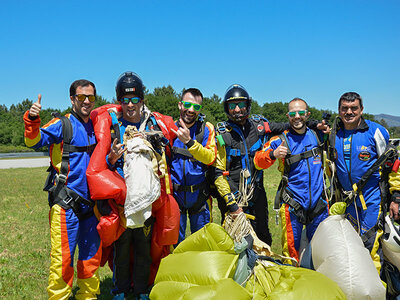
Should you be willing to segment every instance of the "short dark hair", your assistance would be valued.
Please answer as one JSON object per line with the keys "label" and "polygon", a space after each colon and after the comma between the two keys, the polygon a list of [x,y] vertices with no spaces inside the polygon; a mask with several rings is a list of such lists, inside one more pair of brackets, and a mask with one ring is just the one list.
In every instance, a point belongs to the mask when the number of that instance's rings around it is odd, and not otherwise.
{"label": "short dark hair", "polygon": [[196,88],[191,88],[187,89],[184,89],[183,93],[182,91],[181,102],[183,99],[185,94],[189,93],[195,97],[196,97],[200,96],[202,101],[203,101],[203,96],[200,90]]}
{"label": "short dark hair", "polygon": [[306,110],[308,110],[308,105],[306,101],[300,98],[297,97],[293,99],[288,103],[288,112],[289,110],[289,106],[292,102],[301,101],[304,103],[305,103],[306,107]]}
{"label": "short dark hair", "polygon": [[84,87],[89,86],[89,85],[93,87],[94,91],[94,95],[96,96],[96,88],[94,84],[90,81],[83,79],[79,79],[81,80],[76,80],[71,84],[70,89],[70,96],[72,96],[76,95],[76,89],[79,87]]}
{"label": "short dark hair", "polygon": [[358,93],[354,92],[346,92],[341,96],[339,100],[338,107],[340,110],[341,103],[342,101],[351,102],[352,102],[358,99],[360,103],[360,107],[363,108],[363,102],[361,97]]}

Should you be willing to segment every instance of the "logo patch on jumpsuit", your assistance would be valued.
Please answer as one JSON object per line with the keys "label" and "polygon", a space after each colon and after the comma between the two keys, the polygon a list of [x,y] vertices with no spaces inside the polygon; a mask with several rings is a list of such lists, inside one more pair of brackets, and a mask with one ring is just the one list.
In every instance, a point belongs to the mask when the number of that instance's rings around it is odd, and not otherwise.
{"label": "logo patch on jumpsuit", "polygon": [[358,158],[362,161],[368,161],[371,157],[371,153],[367,151],[363,151],[359,153]]}
{"label": "logo patch on jumpsuit", "polygon": [[262,132],[264,128],[262,125],[258,125],[257,128],[259,132]]}

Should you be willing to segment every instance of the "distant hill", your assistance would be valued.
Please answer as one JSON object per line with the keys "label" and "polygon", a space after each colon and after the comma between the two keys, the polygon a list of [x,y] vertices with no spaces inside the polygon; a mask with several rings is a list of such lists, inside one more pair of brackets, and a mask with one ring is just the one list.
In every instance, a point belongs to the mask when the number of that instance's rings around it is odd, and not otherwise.
{"label": "distant hill", "polygon": [[389,127],[400,127],[400,116],[395,116],[384,114],[377,114],[379,115],[374,115],[375,119],[379,121],[382,119],[387,123]]}

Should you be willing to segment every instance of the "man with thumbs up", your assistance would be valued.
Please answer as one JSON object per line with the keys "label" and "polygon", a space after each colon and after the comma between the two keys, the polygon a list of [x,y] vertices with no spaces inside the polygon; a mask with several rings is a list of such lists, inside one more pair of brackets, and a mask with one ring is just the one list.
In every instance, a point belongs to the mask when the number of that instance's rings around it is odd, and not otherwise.
{"label": "man with thumbs up", "polygon": [[178,243],[182,241],[185,237],[187,218],[189,216],[191,232],[193,233],[201,228],[205,225],[210,222],[211,215],[210,202],[208,201],[210,197],[210,189],[206,174],[209,170],[209,166],[214,163],[217,154],[214,127],[211,123],[204,121],[205,116],[199,113],[202,107],[203,96],[199,89],[194,88],[190,88],[183,91],[181,100],[178,104],[180,112],[180,118],[176,123],[178,130],[173,130],[177,137],[173,143],[172,151],[173,153],[171,165],[171,179],[173,183],[174,191],[174,196],[179,205],[181,214],[180,223],[179,238]]}
{"label": "man with thumbs up", "polygon": [[324,192],[322,156],[322,133],[314,131],[306,126],[306,122],[310,115],[306,102],[298,97],[289,102],[287,115],[289,120],[290,128],[280,135],[271,138],[260,151],[255,154],[254,162],[257,169],[267,169],[279,158],[279,169],[282,173],[282,180],[277,193],[275,209],[280,208],[280,215],[282,222],[282,247],[283,255],[292,257],[299,261],[300,244],[303,228],[305,228],[308,241],[310,241],[319,223],[328,216],[328,204]]}
{"label": "man with thumbs up", "polygon": [[96,97],[96,88],[92,82],[83,79],[74,81],[70,87],[70,99],[72,106],[72,111],[64,117],[55,118],[40,129],[41,94],[38,99],[24,115],[25,131],[25,142],[27,146],[36,149],[48,145],[51,162],[51,169],[45,189],[49,192],[51,248],[50,255],[51,259],[48,286],[47,290],[49,299],[67,299],[71,295],[74,272],[73,265],[76,246],[80,249],[77,265],[77,284],[79,288],[76,294],[76,299],[96,299],[96,295],[100,293],[98,269],[100,265],[101,253],[101,243],[96,227],[98,222],[93,212],[93,202],[90,197],[85,173],[96,142],[93,125],[89,115],[93,109]]}

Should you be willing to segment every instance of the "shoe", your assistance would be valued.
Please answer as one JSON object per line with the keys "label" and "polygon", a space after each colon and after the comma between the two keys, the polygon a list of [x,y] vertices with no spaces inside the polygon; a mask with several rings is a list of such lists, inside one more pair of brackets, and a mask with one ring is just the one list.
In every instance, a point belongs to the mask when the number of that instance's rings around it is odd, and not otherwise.
{"label": "shoe", "polygon": [[150,300],[149,295],[150,294],[141,294],[137,296],[136,295],[136,300]]}
{"label": "shoe", "polygon": [[124,293],[118,293],[120,294],[116,294],[113,298],[113,300],[122,300],[127,299],[127,298]]}

